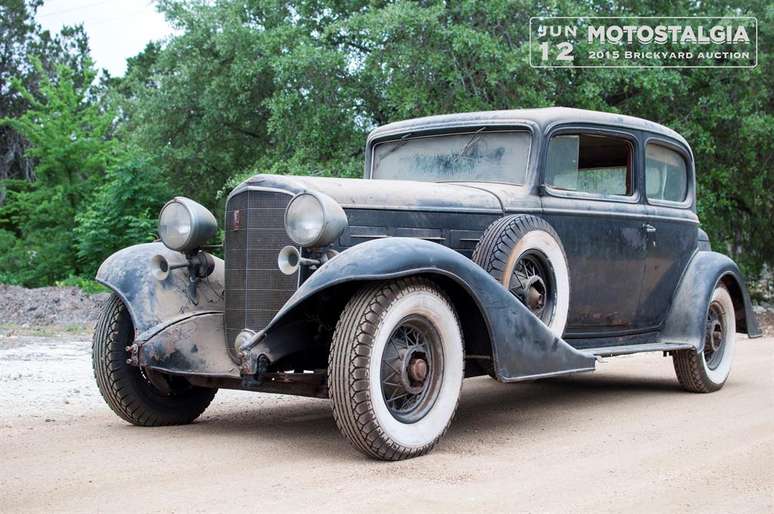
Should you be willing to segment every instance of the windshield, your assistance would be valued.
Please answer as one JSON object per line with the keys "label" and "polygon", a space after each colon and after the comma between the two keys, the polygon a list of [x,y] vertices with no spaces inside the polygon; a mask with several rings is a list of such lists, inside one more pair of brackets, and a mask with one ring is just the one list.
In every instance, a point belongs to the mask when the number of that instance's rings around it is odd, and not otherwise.
{"label": "windshield", "polygon": [[380,143],[374,146],[371,178],[376,179],[409,180],[434,182],[451,181],[473,181],[524,184],[531,142],[530,134],[525,131],[510,131],[486,132],[482,129],[476,132],[430,136],[412,138],[408,135],[399,140]]}

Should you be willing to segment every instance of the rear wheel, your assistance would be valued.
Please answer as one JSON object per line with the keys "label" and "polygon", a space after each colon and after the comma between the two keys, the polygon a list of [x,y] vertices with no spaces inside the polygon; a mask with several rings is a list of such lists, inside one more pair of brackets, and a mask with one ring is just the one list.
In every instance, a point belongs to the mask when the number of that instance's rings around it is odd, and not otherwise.
{"label": "rear wheel", "polygon": [[349,301],[337,325],[334,335],[329,360],[329,391],[335,419],[340,430],[358,450],[372,457],[385,460],[399,460],[422,455],[430,451],[446,431],[455,412],[464,375],[463,366],[464,361],[462,335],[455,311],[446,296],[431,282],[419,279],[404,279],[365,287]]}
{"label": "rear wheel", "polygon": [[99,390],[107,404],[119,417],[132,424],[143,426],[155,426],[189,424],[205,411],[218,390],[193,386],[185,378],[166,375],[127,364],[128,353],[126,349],[134,341],[134,330],[130,316],[120,297],[114,293],[103,307],[95,331],[92,349],[92,359],[94,374]]}
{"label": "rear wheel", "polygon": [[673,353],[673,363],[677,377],[683,388],[691,392],[704,393],[716,391],[723,387],[730,373],[735,343],[735,336],[736,328],[733,302],[727,289],[720,284],[714,291],[708,310],[705,326],[704,349],[700,352],[693,350],[681,350]]}

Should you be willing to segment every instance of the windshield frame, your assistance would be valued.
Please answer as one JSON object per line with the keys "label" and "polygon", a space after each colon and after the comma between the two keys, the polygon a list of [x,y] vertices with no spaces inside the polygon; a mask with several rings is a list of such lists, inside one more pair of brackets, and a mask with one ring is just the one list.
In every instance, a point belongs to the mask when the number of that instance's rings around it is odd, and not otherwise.
{"label": "windshield frame", "polygon": [[[534,128],[527,124],[479,124],[475,125],[466,125],[453,128],[445,127],[441,130],[435,129],[424,129],[409,130],[399,133],[391,134],[386,137],[368,141],[367,158],[365,178],[369,180],[398,180],[413,181],[429,183],[479,183],[502,184],[520,187],[529,186],[531,178],[533,165],[532,160],[536,140]],[[495,180],[445,180],[431,181],[412,179],[402,179],[374,178],[375,151],[377,146],[381,144],[435,137],[462,135],[469,135],[499,133],[506,132],[523,132],[529,136],[529,146],[527,151],[523,182]]]}

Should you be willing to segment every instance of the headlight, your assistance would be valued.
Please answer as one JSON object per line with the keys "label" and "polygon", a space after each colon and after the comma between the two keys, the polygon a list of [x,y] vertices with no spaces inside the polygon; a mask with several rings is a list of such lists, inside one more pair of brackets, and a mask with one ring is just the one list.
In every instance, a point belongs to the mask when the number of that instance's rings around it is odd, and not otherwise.
{"label": "headlight", "polygon": [[217,222],[213,214],[204,207],[196,202],[184,197],[177,197],[170,201],[162,208],[159,219],[159,235],[164,245],[172,250],[185,253],[197,249],[214,236],[217,230]]}
{"label": "headlight", "polygon": [[304,192],[295,196],[287,206],[285,214],[285,225],[288,236],[297,244],[304,247],[310,247],[323,246],[334,242],[347,226],[348,222],[346,215],[338,203],[326,195],[316,192]]}

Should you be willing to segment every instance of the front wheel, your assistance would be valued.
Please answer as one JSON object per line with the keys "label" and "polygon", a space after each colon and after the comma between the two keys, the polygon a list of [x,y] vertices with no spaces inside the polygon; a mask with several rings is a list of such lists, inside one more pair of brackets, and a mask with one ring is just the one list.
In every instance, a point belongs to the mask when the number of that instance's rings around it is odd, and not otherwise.
{"label": "front wheel", "polygon": [[97,323],[92,346],[92,361],[95,378],[100,392],[107,404],[120,417],[133,425],[148,426],[177,425],[190,423],[205,411],[218,390],[193,386],[186,379],[146,370],[127,364],[128,353],[126,349],[134,341],[134,329],[128,311],[119,297],[114,293],[104,306]]}
{"label": "front wheel", "polygon": [[692,350],[681,350],[673,353],[673,362],[676,374],[682,387],[690,392],[705,393],[716,391],[723,387],[729,375],[732,363],[736,329],[734,305],[728,290],[723,285],[718,285],[714,291],[708,310],[705,328],[705,337],[703,350],[699,352]]}
{"label": "front wheel", "polygon": [[427,454],[443,435],[448,427],[456,409],[464,375],[464,360],[462,334],[455,311],[444,293],[431,282],[420,279],[403,279],[365,287],[350,299],[336,327],[329,358],[328,383],[334,417],[341,432],[359,450],[369,456],[384,460],[400,460]]}

